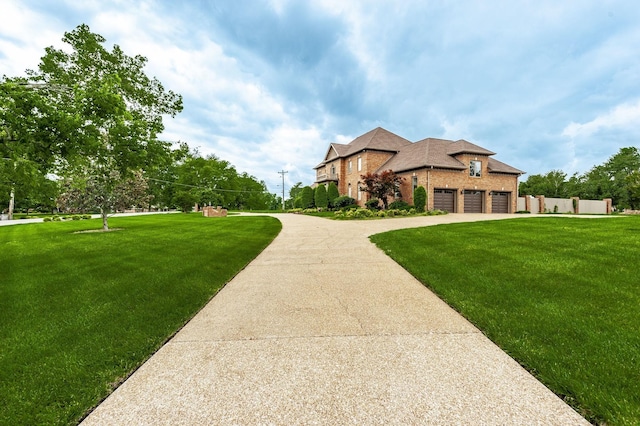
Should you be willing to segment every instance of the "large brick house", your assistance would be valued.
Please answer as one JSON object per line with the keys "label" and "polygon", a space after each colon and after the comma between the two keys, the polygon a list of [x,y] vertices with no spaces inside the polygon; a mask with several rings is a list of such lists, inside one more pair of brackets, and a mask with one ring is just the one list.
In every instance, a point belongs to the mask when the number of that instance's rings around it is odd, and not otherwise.
{"label": "large brick house", "polygon": [[450,212],[511,213],[516,212],[518,179],[524,172],[493,158],[495,153],[464,140],[453,141],[433,138],[412,142],[379,127],[346,144],[331,144],[322,162],[316,168],[316,185],[336,182],[340,194],[353,197],[363,206],[369,195],[360,190],[361,175],[371,172],[379,173],[385,170],[392,170],[404,179],[400,189],[400,198],[412,205],[414,189],[422,185],[427,191],[427,208],[445,210]]}

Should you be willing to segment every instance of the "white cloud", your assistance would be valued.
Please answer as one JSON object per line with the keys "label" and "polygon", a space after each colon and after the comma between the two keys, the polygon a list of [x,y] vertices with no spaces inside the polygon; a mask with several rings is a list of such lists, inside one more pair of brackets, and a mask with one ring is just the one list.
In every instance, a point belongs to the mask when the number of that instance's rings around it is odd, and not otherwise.
{"label": "white cloud", "polygon": [[65,29],[63,24],[57,19],[36,12],[23,3],[17,0],[3,0],[0,8],[2,17],[0,27],[0,73],[9,76],[24,76],[25,69],[36,69],[40,58],[44,53],[44,48],[53,45],[58,47],[62,44],[61,39]]}
{"label": "white cloud", "polygon": [[590,121],[583,123],[572,122],[563,129],[562,135],[571,138],[584,137],[588,137],[596,134],[602,130],[611,129],[635,128],[640,120],[640,100],[632,103],[627,103],[617,106],[612,110],[605,114],[601,115]]}
{"label": "white cloud", "polygon": [[444,132],[440,137],[444,139],[455,140],[463,139],[470,140],[474,140],[469,129],[469,124],[465,118],[459,118],[452,122],[445,118],[446,119],[442,119],[440,124]]}

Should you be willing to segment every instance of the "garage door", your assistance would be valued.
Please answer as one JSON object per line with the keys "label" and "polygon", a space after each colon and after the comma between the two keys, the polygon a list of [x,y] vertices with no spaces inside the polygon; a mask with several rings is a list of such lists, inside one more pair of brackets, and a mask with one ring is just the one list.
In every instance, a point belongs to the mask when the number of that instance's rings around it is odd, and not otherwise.
{"label": "garage door", "polygon": [[508,192],[492,192],[492,213],[509,213],[509,209],[510,193]]}
{"label": "garage door", "polygon": [[443,189],[434,189],[434,209],[446,211],[452,213],[455,211],[454,206],[455,194],[455,190]]}
{"label": "garage door", "polygon": [[464,190],[464,213],[482,213],[483,211],[482,204],[484,191],[476,191]]}

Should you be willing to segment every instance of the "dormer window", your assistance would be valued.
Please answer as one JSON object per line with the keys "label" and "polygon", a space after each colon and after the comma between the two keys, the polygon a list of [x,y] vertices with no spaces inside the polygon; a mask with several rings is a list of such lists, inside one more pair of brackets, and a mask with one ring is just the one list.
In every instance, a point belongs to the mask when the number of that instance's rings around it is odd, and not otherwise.
{"label": "dormer window", "polygon": [[470,160],[469,172],[470,177],[481,177],[481,174],[482,166],[480,161],[472,160],[471,162]]}

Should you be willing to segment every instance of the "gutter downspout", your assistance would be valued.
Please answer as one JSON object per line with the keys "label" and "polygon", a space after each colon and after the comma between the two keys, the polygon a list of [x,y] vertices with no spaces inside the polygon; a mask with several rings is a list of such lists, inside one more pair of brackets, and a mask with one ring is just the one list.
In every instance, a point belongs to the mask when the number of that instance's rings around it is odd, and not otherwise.
{"label": "gutter downspout", "polygon": [[429,206],[430,198],[432,198],[428,195],[431,194],[430,181],[430,172],[433,168],[433,166],[432,165],[430,170],[429,168],[427,171],[427,204],[426,209],[429,210]]}

